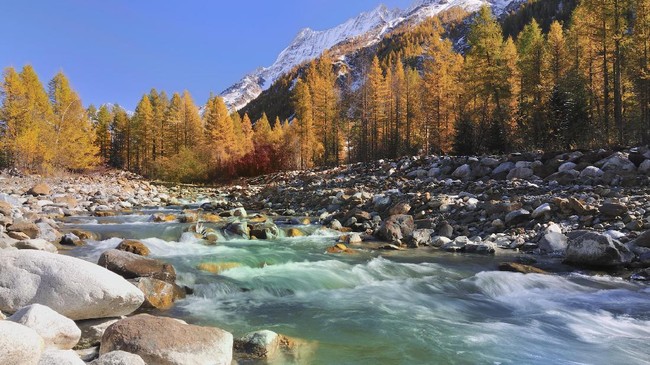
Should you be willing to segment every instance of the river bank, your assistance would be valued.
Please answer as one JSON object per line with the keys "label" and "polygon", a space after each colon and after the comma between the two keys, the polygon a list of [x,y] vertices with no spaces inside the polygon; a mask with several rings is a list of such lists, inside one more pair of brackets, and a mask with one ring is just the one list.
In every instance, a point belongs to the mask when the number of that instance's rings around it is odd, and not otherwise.
{"label": "river bank", "polygon": [[[531,154],[473,158],[425,157],[376,162],[315,171],[281,173],[242,181],[237,185],[209,188],[155,184],[123,172],[44,179],[36,176],[0,175],[2,224],[0,260],[0,307],[11,319],[0,323],[1,352],[8,362],[25,357],[24,363],[108,363],[110,357],[125,358],[124,363],[181,363],[172,353],[194,353],[193,363],[230,363],[233,357],[243,364],[273,357],[276,362],[327,363],[323,360],[350,362],[364,343],[338,350],[348,358],[319,357],[319,353],[337,351],[329,345],[338,341],[319,332],[297,330],[311,322],[307,317],[323,315],[306,309],[321,305],[328,295],[338,298],[338,315],[348,321],[361,318],[352,297],[378,298],[380,308],[397,298],[383,298],[387,289],[401,296],[399,302],[427,309],[398,315],[395,320],[405,327],[411,314],[438,317],[436,310],[466,316],[454,302],[430,309],[430,299],[452,295],[471,304],[473,291],[498,301],[522,300],[517,292],[545,301],[563,292],[594,293],[610,290],[630,292],[631,306],[643,302],[650,263],[650,208],[649,187],[650,153],[645,149],[618,152],[598,151],[547,156]],[[432,355],[409,341],[410,354],[401,355],[419,363]],[[278,313],[288,305],[304,323],[298,325]],[[573,302],[556,308],[562,315],[575,309],[581,317],[586,307],[572,308]],[[173,341],[161,335],[160,328],[177,325]],[[338,324],[326,331],[352,340]],[[532,274],[526,278],[497,273],[498,269]],[[179,317],[202,326],[167,321],[164,316]],[[422,335],[429,336],[434,324],[423,319]],[[231,300],[237,306],[214,307],[215,302]],[[55,335],[42,329],[53,321],[57,323]],[[618,307],[635,318],[646,314]],[[615,314],[602,314],[622,327]],[[462,344],[448,345],[456,351],[467,351]],[[24,337],[7,338],[19,328]],[[320,325],[334,326],[327,316]],[[379,310],[372,318],[384,318],[386,314]],[[384,353],[378,362],[392,362]],[[192,342],[181,340],[190,335],[198,339]],[[574,302],[593,300],[575,297]],[[262,314],[270,319],[253,320]],[[145,335],[136,328],[149,328]],[[148,341],[156,346],[141,348]],[[560,319],[551,315],[549,323]]]}

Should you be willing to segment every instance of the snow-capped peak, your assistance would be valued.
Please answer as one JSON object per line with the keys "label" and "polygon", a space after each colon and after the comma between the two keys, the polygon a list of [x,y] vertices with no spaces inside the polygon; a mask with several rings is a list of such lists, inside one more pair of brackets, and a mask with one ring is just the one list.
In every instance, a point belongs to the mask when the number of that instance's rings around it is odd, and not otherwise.
{"label": "snow-capped peak", "polygon": [[379,41],[384,35],[404,21],[420,22],[443,11],[456,6],[472,11],[477,10],[481,5],[486,4],[493,7],[493,11],[498,14],[513,0],[417,0],[405,11],[398,9],[391,10],[384,5],[380,5],[372,11],[363,13],[333,28],[320,31],[305,28],[300,31],[288,47],[281,52],[273,65],[256,70],[226,90],[221,95],[229,108],[237,110],[242,108],[268,88],[280,77],[296,66],[319,57],[323,52],[345,41],[362,36],[373,42]]}

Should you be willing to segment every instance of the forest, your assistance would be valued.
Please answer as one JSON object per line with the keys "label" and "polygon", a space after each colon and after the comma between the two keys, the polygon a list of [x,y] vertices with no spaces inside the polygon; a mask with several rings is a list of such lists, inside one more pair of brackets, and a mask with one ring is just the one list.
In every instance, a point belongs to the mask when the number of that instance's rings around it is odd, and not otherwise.
{"label": "forest", "polygon": [[378,53],[361,70],[360,84],[340,76],[346,67],[327,53],[302,68],[290,85],[292,114],[288,119],[261,117],[253,121],[247,113],[230,112],[220,97],[212,95],[200,109],[187,91],[170,95],[153,89],[143,96],[132,115],[118,105],[86,108],[61,71],[45,87],[29,64],[19,72],[11,67],[5,69],[1,97],[0,165],[46,174],[61,170],[83,171],[102,164],[129,170],[150,178],[187,182],[205,182],[291,169],[300,169],[419,154],[491,154],[530,150],[550,151],[645,144],[650,140],[650,0],[582,0],[566,22],[554,21],[541,25],[534,18],[516,33],[511,21],[506,31],[486,6],[468,19],[467,50],[459,54],[445,34],[444,22],[435,17],[399,34],[389,52]]}

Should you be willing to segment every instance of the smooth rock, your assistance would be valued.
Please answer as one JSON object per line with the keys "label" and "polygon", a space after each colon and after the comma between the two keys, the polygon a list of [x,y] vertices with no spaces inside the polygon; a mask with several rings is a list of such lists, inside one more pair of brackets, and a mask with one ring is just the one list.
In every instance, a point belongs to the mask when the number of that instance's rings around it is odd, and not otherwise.
{"label": "smooth rock", "polygon": [[45,305],[64,316],[74,320],[120,316],[132,313],[143,303],[144,297],[141,291],[118,275],[96,265],[81,259],[36,250],[20,250],[0,253],[0,310],[12,313],[25,306],[37,303]]}
{"label": "smooth rock", "polygon": [[86,365],[84,361],[79,357],[75,351],[71,350],[46,350],[43,354],[37,365]]}
{"label": "smooth rock", "polygon": [[507,214],[505,218],[505,223],[510,226],[519,224],[525,222],[531,217],[530,212],[524,209],[518,209]]}
{"label": "smooth rock", "polygon": [[540,269],[533,266],[517,263],[508,262],[510,263],[503,263],[499,264],[499,270],[502,271],[515,272],[525,274],[549,274],[545,271]]}
{"label": "smooth rock", "polygon": [[44,350],[44,341],[34,330],[23,325],[3,319],[0,323],[0,364],[23,365],[37,365]]}
{"label": "smooth rock", "polygon": [[129,252],[114,249],[103,252],[98,261],[98,265],[118,274],[127,279],[131,279],[141,277],[150,277],[172,283],[175,282],[176,274],[174,267],[172,265],[156,259],[145,257]]}
{"label": "smooth rock", "polygon": [[146,365],[143,359],[138,355],[130,353],[123,351],[118,350],[106,353],[90,363],[89,365]]}
{"label": "smooth rock", "polygon": [[625,263],[629,262],[629,258],[623,255],[610,236],[600,234],[593,232],[587,232],[569,240],[566,253],[566,262],[572,265],[594,267],[612,267],[619,266]]}
{"label": "smooth rock", "polygon": [[121,350],[139,355],[147,364],[166,365],[230,365],[232,360],[233,342],[232,334],[218,328],[196,326],[185,324],[172,318],[156,317],[145,314],[141,314],[118,321],[108,328],[102,338],[100,349],[101,355],[117,350]]}
{"label": "smooth rock", "polygon": [[132,253],[142,256],[149,256],[150,252],[149,248],[143,243],[139,241],[135,240],[123,240],[115,249]]}
{"label": "smooth rock", "polygon": [[403,239],[407,239],[411,237],[415,228],[413,217],[409,215],[396,215],[390,217],[383,222],[378,232],[378,237],[390,242],[399,241]]}
{"label": "smooth rock", "polygon": [[531,215],[532,219],[537,219],[542,217],[548,213],[551,213],[552,209],[550,205],[551,204],[545,203],[535,209]]}
{"label": "smooth rock", "polygon": [[565,254],[567,249],[568,241],[568,237],[561,233],[553,232],[549,232],[544,235],[538,243],[538,247],[542,253],[553,254],[551,253],[560,254]]}
{"label": "smooth rock", "polygon": [[171,308],[176,298],[174,285],[164,281],[152,278],[144,277],[135,280],[135,284],[143,293],[145,297],[145,300],[141,308],[154,308],[163,310]]}
{"label": "smooth rock", "polygon": [[16,242],[15,247],[20,250],[37,250],[44,251],[52,253],[57,253],[58,251],[57,247],[50,243],[42,239],[30,239]]}
{"label": "smooth rock", "polygon": [[7,232],[19,232],[24,234],[31,239],[37,238],[40,232],[39,227],[34,223],[24,219],[16,219],[11,225],[7,227]]}
{"label": "smooth rock", "polygon": [[601,205],[599,209],[600,213],[604,215],[610,217],[616,217],[621,216],[629,211],[626,205],[618,203],[606,203],[602,205]]}
{"label": "smooth rock", "polygon": [[47,184],[43,183],[39,183],[31,188],[27,191],[27,194],[36,196],[41,195],[47,195],[51,194],[51,189]]}
{"label": "smooth rock", "polygon": [[81,335],[81,331],[77,326],[74,321],[61,315],[47,306],[37,304],[33,304],[26,307],[22,308],[7,319],[26,326],[37,332],[44,340],[46,349],[68,350],[73,348],[78,342]]}
{"label": "smooth rock", "polygon": [[639,236],[631,242],[636,246],[650,248],[650,230],[648,230],[639,235]]}
{"label": "smooth rock", "polygon": [[604,175],[604,171],[597,167],[593,166],[589,166],[585,168],[580,172],[580,178],[591,178],[593,179],[602,177]]}

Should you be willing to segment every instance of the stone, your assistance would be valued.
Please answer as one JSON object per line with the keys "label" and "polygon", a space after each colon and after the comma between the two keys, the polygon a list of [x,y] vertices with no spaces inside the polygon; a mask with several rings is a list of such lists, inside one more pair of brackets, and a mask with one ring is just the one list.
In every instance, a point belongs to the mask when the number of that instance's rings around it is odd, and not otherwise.
{"label": "stone", "polygon": [[452,238],[454,233],[454,229],[453,228],[449,223],[445,222],[443,222],[438,228],[438,235],[444,237],[448,238]]}
{"label": "stone", "polygon": [[8,217],[12,216],[12,214],[13,206],[9,203],[4,201],[0,201],[0,214],[1,214]]}
{"label": "stone", "polygon": [[42,239],[31,239],[27,240],[19,241],[13,246],[20,250],[37,250],[49,252],[53,253],[57,253],[58,249],[52,244]]}
{"label": "stone", "polygon": [[604,175],[604,171],[597,167],[593,166],[587,166],[587,167],[583,169],[580,173],[580,178],[589,178],[594,179],[602,177]]}
{"label": "stone", "polygon": [[75,351],[69,350],[46,350],[43,354],[37,365],[86,365],[84,361],[79,357]]}
{"label": "stone", "polygon": [[81,240],[78,236],[73,233],[67,233],[65,234],[64,234],[60,241],[60,244],[64,246],[83,246],[85,242]]}
{"label": "stone", "polygon": [[43,183],[39,183],[28,190],[26,194],[36,196],[43,195],[50,195],[51,193],[51,189],[47,184]]}
{"label": "stone", "polygon": [[407,239],[411,237],[415,228],[413,217],[409,215],[396,215],[390,217],[383,222],[378,232],[378,237],[390,242],[399,241],[403,239]]}
{"label": "stone", "polygon": [[139,355],[133,354],[123,351],[118,350],[106,353],[90,363],[89,365],[147,365],[144,361]]}
{"label": "stone", "polygon": [[603,203],[599,209],[600,213],[604,215],[612,218],[621,216],[628,212],[628,209],[626,205],[619,203]]}
{"label": "stone", "polygon": [[515,164],[513,162],[507,161],[509,162],[504,162],[499,165],[492,171],[492,175],[502,175],[506,176],[510,171],[511,170],[515,168]]}
{"label": "stone", "polygon": [[139,241],[135,240],[124,240],[115,248],[118,250],[124,251],[136,254],[142,256],[149,256],[150,252],[149,248],[143,243]]}
{"label": "stone", "polygon": [[64,316],[74,320],[120,316],[132,313],[143,303],[144,297],[141,291],[118,275],[96,265],[81,259],[36,250],[20,250],[16,251],[4,252],[0,255],[0,311],[13,313],[25,306],[37,303],[45,305]]}
{"label": "stone", "polygon": [[99,354],[103,355],[113,351],[120,350],[139,355],[147,364],[166,365],[183,365],[187,364],[204,365],[230,365],[232,360],[233,340],[232,334],[218,328],[189,325],[173,318],[156,317],[145,314],[140,314],[119,321],[108,327],[102,338]]}
{"label": "stone", "polygon": [[241,267],[241,264],[236,262],[205,262],[197,265],[197,269],[203,271],[218,274],[224,271],[239,267]]}
{"label": "stone", "polygon": [[602,171],[627,172],[632,172],[636,171],[636,167],[633,162],[630,161],[627,156],[620,152],[617,152],[605,160],[605,162],[602,167]]}
{"label": "stone", "polygon": [[24,219],[16,219],[12,224],[7,227],[7,232],[18,232],[23,233],[31,239],[37,238],[40,232],[39,227],[34,223]]}
{"label": "stone", "polygon": [[99,345],[104,332],[111,325],[122,318],[102,318],[100,319],[93,319],[77,321],[76,323],[81,331],[81,336],[79,341],[74,348],[75,350],[86,349]]}
{"label": "stone", "polygon": [[401,202],[394,205],[394,206],[390,208],[389,213],[388,211],[389,216],[398,215],[404,215],[409,213],[411,209],[411,205],[405,202]]}
{"label": "stone", "polygon": [[558,172],[562,172],[575,169],[577,165],[575,163],[571,162],[567,162],[563,164],[558,168]]}
{"label": "stone", "polygon": [[505,218],[505,221],[506,225],[511,226],[517,225],[525,222],[531,217],[530,212],[524,209],[518,209],[507,214]]}
{"label": "stone", "polygon": [[650,230],[648,230],[641,234],[635,239],[631,242],[636,246],[641,247],[650,248]]}
{"label": "stone", "polygon": [[507,180],[520,179],[524,180],[525,179],[531,178],[534,174],[533,170],[531,168],[527,167],[517,167],[511,170],[510,170],[507,176]]}
{"label": "stone", "polygon": [[458,179],[466,179],[470,177],[471,175],[471,168],[468,164],[464,164],[456,169],[452,174],[452,177]]}
{"label": "stone", "polygon": [[303,237],[304,235],[304,234],[300,229],[294,228],[289,228],[286,232],[286,236],[289,237]]}
{"label": "stone", "polygon": [[531,215],[532,218],[535,219],[541,218],[545,216],[547,214],[552,212],[552,209],[550,205],[551,204],[545,203],[535,209]]}
{"label": "stone", "polygon": [[24,325],[34,330],[43,338],[46,349],[68,350],[73,348],[79,341],[81,333],[75,322],[68,318],[63,316],[46,306],[38,304],[33,304],[22,308],[12,315],[8,320]]}
{"label": "stone", "polygon": [[434,231],[431,229],[417,229],[413,231],[412,238],[408,242],[410,247],[431,246],[432,242],[432,236],[434,235]]}
{"label": "stone", "polygon": [[533,266],[517,263],[507,262],[509,263],[501,263],[498,267],[500,271],[515,272],[525,274],[548,274],[547,272],[541,269],[537,268]]}
{"label": "stone", "polygon": [[566,253],[568,242],[568,237],[561,233],[553,232],[549,232],[544,235],[538,243],[538,247],[542,253],[553,254],[553,253],[562,255]]}
{"label": "stone", "polygon": [[142,304],[142,308],[152,308],[164,310],[171,308],[176,298],[174,285],[168,282],[148,277],[143,277],[135,280],[135,286],[143,292],[145,299],[144,303]]}
{"label": "stone", "polygon": [[140,277],[149,277],[172,283],[175,282],[176,274],[174,267],[172,265],[156,259],[145,257],[129,252],[114,249],[103,252],[98,261],[98,265],[118,274],[127,279],[132,279]]}
{"label": "stone", "polygon": [[643,161],[638,168],[638,172],[641,174],[646,174],[646,175],[650,174],[650,159],[647,159]]}
{"label": "stone", "polygon": [[281,335],[269,330],[263,330],[249,333],[234,341],[234,349],[236,353],[242,354],[248,357],[259,359],[270,359],[276,356],[280,350],[282,339]]}
{"label": "stone", "polygon": [[44,341],[34,330],[23,325],[11,321],[3,320],[0,323],[0,364],[25,365],[37,365],[44,350]]}
{"label": "stone", "polygon": [[569,240],[566,253],[566,262],[573,265],[591,267],[615,267],[629,262],[630,258],[623,254],[620,250],[621,246],[617,247],[611,237],[607,235],[599,234],[595,232],[585,232]]}
{"label": "stone", "polygon": [[265,221],[260,223],[256,223],[250,224],[249,220],[250,236],[253,237],[264,240],[272,240],[278,238],[280,235],[280,230],[275,223],[270,220]]}

